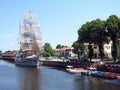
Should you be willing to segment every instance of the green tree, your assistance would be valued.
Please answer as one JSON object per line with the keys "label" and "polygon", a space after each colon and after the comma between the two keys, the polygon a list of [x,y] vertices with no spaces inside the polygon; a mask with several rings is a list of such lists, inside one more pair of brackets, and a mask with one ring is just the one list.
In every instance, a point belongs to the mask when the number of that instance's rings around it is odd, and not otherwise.
{"label": "green tree", "polygon": [[92,34],[91,36],[92,32],[91,29],[92,31],[91,26],[91,22],[87,22],[81,26],[82,27],[78,29],[78,38],[79,42],[83,43],[81,42],[86,43],[92,44],[90,43],[94,42],[92,41],[93,39],[92,38]]}
{"label": "green tree", "polygon": [[0,49],[0,57],[2,55],[2,51]]}
{"label": "green tree", "polygon": [[[91,45],[91,43],[93,43],[93,40],[94,40],[93,38],[95,38],[93,37],[92,24],[91,22],[88,22],[82,25],[81,28],[78,30],[78,35],[79,37],[78,37],[78,40],[80,43],[89,43],[89,45]],[[93,56],[93,54],[92,53],[93,53],[92,48],[91,48],[88,46],[88,52],[89,52],[89,55],[88,56],[89,56],[90,60],[90,62]],[[91,53],[92,52],[92,53]],[[90,54],[91,53],[91,54]]]}
{"label": "green tree", "polygon": [[120,29],[119,31],[120,26],[119,28],[120,20],[116,15],[113,15],[109,16],[109,17],[106,21],[106,27],[109,33],[111,39],[113,43],[112,51],[112,55],[115,62],[117,58],[119,53],[117,52],[119,52],[118,49],[119,51],[118,46],[118,41]]}
{"label": "green tree", "polygon": [[63,48],[63,45],[59,44],[56,46],[56,49],[60,49]]}
{"label": "green tree", "polygon": [[[80,29],[78,30],[79,40],[80,42],[89,43],[89,44],[88,48],[89,52],[93,52],[92,48],[91,43],[94,43],[98,45],[101,59],[102,60],[104,56],[104,48],[103,47],[104,43],[107,43],[108,41],[108,34],[106,30],[105,23],[106,22],[99,19],[95,19],[97,20],[93,20],[90,22],[88,22],[82,25]],[[89,54],[89,57],[90,59],[94,56],[90,56],[90,55],[94,55],[93,54]]]}
{"label": "green tree", "polygon": [[50,57],[48,56],[53,56],[54,55],[54,51],[49,43],[45,43],[43,56]]}
{"label": "green tree", "polygon": [[91,27],[92,35],[93,39],[92,37],[93,41],[92,39],[93,43],[96,43],[98,45],[101,59],[102,60],[104,56],[104,48],[103,47],[104,43],[107,43],[108,41],[108,34],[105,27],[105,21],[99,20],[101,19],[98,19],[91,21]]}
{"label": "green tree", "polygon": [[[80,43],[79,41],[75,41],[74,43],[73,41],[72,47],[74,47],[73,52],[76,54],[78,54],[78,59],[80,59],[80,54],[83,55],[85,52],[85,48],[86,48],[84,44],[85,43]],[[79,51],[80,49],[80,52]]]}

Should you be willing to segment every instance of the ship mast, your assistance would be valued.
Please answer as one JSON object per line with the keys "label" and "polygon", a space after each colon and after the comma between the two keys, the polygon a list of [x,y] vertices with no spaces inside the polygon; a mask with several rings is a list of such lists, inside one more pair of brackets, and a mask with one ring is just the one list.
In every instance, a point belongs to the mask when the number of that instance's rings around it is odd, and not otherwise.
{"label": "ship mast", "polygon": [[25,13],[23,19],[23,23],[21,24],[23,24],[21,28],[20,27],[21,30],[20,35],[21,33],[20,42],[20,47],[22,50],[23,51],[30,51],[32,55],[33,54],[39,54],[40,52],[40,48],[41,46],[40,45],[42,41],[42,35],[41,37],[40,27],[38,25],[38,20],[37,15],[30,12],[29,13]]}

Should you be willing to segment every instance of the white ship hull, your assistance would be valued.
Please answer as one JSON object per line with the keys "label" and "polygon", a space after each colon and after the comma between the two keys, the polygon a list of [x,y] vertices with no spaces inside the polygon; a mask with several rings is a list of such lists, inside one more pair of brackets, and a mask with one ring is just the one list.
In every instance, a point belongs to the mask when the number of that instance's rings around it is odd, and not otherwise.
{"label": "white ship hull", "polygon": [[39,59],[36,57],[31,58],[33,57],[29,58],[16,57],[15,62],[16,65],[24,66],[29,67],[35,67],[39,66]]}

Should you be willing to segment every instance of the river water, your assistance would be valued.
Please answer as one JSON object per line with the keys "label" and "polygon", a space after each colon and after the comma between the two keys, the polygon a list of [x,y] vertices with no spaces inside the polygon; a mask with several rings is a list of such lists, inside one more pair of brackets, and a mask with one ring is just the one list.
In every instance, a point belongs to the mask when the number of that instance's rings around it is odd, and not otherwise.
{"label": "river water", "polygon": [[108,79],[97,78],[89,76],[83,76],[79,74],[74,74],[66,72],[64,69],[59,68],[55,68],[43,66],[40,66],[40,68],[34,68],[28,67],[30,68],[25,67],[21,67],[17,66],[12,63],[7,62],[2,60],[0,60],[0,90],[120,90],[120,81],[118,80],[106,80]]}

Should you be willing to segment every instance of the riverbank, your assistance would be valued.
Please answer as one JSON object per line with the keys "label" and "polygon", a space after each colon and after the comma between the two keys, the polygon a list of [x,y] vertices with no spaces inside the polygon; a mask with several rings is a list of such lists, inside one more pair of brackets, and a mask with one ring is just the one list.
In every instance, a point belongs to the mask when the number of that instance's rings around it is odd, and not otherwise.
{"label": "riverbank", "polygon": [[40,64],[43,65],[48,66],[61,67],[65,68],[65,67],[69,65],[72,66],[77,67],[81,67],[86,68],[91,66],[93,64],[90,62],[79,62],[81,63],[75,62],[68,62],[54,61],[48,61],[44,60],[46,61],[40,61]]}
{"label": "riverbank", "polygon": [[[40,65],[46,66],[57,67],[66,68],[66,66],[81,67],[86,69],[87,68],[93,65],[93,64],[97,64],[96,68],[98,69],[96,70],[102,71],[120,73],[120,64],[118,63],[114,63],[110,60],[106,60],[102,61],[102,65],[100,62],[100,59],[92,59],[92,62],[89,62],[89,61],[85,59],[84,61],[84,59],[80,60],[74,59],[76,60],[72,59],[65,59],[55,58],[54,60],[54,58],[49,60],[48,59],[42,60],[40,60]],[[0,59],[14,63],[14,60],[16,60],[12,57],[0,57]]]}
{"label": "riverbank", "polygon": [[15,58],[13,57],[2,57],[1,55],[0,59],[3,60],[14,63]]}

